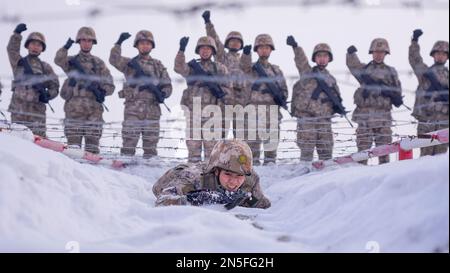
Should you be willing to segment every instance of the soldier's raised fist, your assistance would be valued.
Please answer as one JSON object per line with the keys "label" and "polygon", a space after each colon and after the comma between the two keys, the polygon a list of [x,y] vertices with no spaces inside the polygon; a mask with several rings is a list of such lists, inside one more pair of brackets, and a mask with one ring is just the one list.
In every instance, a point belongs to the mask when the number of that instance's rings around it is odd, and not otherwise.
{"label": "soldier's raised fist", "polygon": [[64,48],[68,50],[69,49],[70,49],[74,42],[74,40],[73,40],[70,38],[69,38],[64,46]]}
{"label": "soldier's raised fist", "polygon": [[184,37],[180,39],[180,46],[179,50],[183,52],[184,52],[189,41],[189,37]]}
{"label": "soldier's raised fist", "polygon": [[250,54],[252,46],[251,45],[247,45],[243,47],[243,54],[248,55]]}
{"label": "soldier's raised fist", "polygon": [[287,42],[286,40],[287,45],[292,46],[294,48],[298,47],[298,46],[297,42],[296,42],[294,37],[290,35],[290,36],[287,37]]}
{"label": "soldier's raised fist", "polygon": [[205,24],[208,23],[210,23],[210,12],[211,11],[207,10],[203,12],[202,16],[204,20]]}
{"label": "soldier's raised fist", "polygon": [[353,45],[351,46],[347,49],[347,53],[349,54],[353,54],[353,53],[357,52],[357,48]]}
{"label": "soldier's raised fist", "polygon": [[15,33],[20,34],[24,31],[28,30],[27,29],[27,28],[26,24],[22,23],[21,23],[17,25],[14,31]]}
{"label": "soldier's raised fist", "polygon": [[127,32],[123,32],[125,33],[121,33],[119,38],[117,42],[116,43],[116,44],[121,45],[123,42],[131,37],[131,34]]}
{"label": "soldier's raised fist", "polygon": [[419,38],[419,37],[423,35],[423,31],[421,29],[417,29],[413,31],[413,36],[412,40],[417,42]]}

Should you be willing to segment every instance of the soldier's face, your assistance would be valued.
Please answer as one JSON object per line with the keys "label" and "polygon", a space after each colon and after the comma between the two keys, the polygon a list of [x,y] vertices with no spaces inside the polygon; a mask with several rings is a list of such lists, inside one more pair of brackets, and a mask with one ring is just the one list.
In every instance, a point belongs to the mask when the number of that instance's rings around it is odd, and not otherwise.
{"label": "soldier's face", "polygon": [[448,54],[445,52],[438,51],[434,53],[433,56],[435,62],[441,64],[445,64],[447,62],[448,58]]}
{"label": "soldier's face", "polygon": [[81,39],[79,43],[80,43],[80,47],[83,52],[90,52],[92,50],[93,44],[93,40],[87,39]]}
{"label": "soldier's face", "polygon": [[271,54],[272,50],[271,46],[263,45],[262,46],[258,46],[257,51],[258,56],[261,58],[269,58]]}
{"label": "soldier's face", "polygon": [[386,52],[382,51],[375,51],[372,53],[373,59],[373,61],[377,63],[383,63],[386,56],[387,55]]}
{"label": "soldier's face", "polygon": [[211,47],[207,46],[201,46],[199,50],[199,54],[201,58],[201,59],[205,60],[209,60],[211,57],[213,53],[213,49]]}
{"label": "soldier's face", "polygon": [[235,38],[228,40],[228,45],[229,49],[236,51],[240,50],[240,49],[242,45],[240,40],[238,39],[233,39]]}
{"label": "soldier's face", "polygon": [[37,41],[31,41],[28,45],[28,50],[30,55],[34,56],[38,56],[42,53],[43,49],[43,46],[41,42]]}
{"label": "soldier's face", "polygon": [[226,190],[231,191],[235,191],[239,189],[245,181],[245,176],[228,171],[224,170],[218,171],[219,173],[219,181],[220,183]]}
{"label": "soldier's face", "polygon": [[140,40],[137,46],[138,50],[141,55],[146,55],[150,53],[153,48],[153,43],[147,40]]}
{"label": "soldier's face", "polygon": [[328,64],[330,60],[330,57],[328,53],[326,52],[318,52],[315,57],[315,61],[318,66],[321,67],[326,67]]}

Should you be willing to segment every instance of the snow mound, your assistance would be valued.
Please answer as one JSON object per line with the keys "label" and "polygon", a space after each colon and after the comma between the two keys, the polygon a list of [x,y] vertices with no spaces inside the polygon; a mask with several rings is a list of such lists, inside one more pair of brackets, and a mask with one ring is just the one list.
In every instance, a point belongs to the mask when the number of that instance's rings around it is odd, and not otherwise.
{"label": "snow mound", "polygon": [[114,252],[118,251],[145,252],[364,252],[372,251],[391,252],[421,252],[448,251],[449,233],[449,154],[373,167],[352,166],[300,176],[296,175],[297,166],[291,165],[272,167],[257,167],[265,193],[272,201],[273,206],[267,210],[240,208],[226,212],[221,206],[199,207],[173,207],[155,208],[151,187],[167,168],[139,166],[120,171],[76,162],[61,154],[41,148],[26,140],[7,134],[0,133],[0,252],[23,251],[40,252],[44,251],[57,252],[77,251],[86,252]]}

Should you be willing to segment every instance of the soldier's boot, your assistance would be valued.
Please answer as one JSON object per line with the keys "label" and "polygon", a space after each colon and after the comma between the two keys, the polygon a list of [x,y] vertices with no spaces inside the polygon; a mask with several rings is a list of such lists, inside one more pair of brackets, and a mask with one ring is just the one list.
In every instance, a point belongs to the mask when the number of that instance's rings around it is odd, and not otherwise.
{"label": "soldier's boot", "polygon": [[33,118],[33,120],[30,125],[30,128],[34,135],[37,135],[45,138],[46,136],[46,123],[45,118]]}
{"label": "soldier's boot", "polygon": [[121,155],[126,156],[134,156],[136,151],[136,147],[140,137],[141,131],[138,127],[134,120],[125,120],[122,124],[122,142]]}
{"label": "soldier's boot", "polygon": [[304,143],[299,145],[300,147],[301,153],[300,160],[306,162],[311,162],[313,159],[314,150],[314,146],[312,145],[306,144]]}
{"label": "soldier's boot", "polygon": [[142,132],[143,136],[143,147],[144,151],[143,158],[146,159],[157,156],[157,146],[159,139],[159,120],[158,122],[154,124],[149,128],[147,128]]}
{"label": "soldier's boot", "polygon": [[70,146],[79,146],[77,147],[81,148],[82,142],[82,135],[67,135],[66,133],[67,143]]}
{"label": "soldier's boot", "polygon": [[434,147],[434,155],[442,154],[447,152],[449,145],[447,144],[440,144],[442,145],[438,145]]}
{"label": "soldier's boot", "polygon": [[317,151],[319,158],[319,160],[328,160],[332,158],[332,148],[333,150],[332,144],[330,145],[329,143],[325,145],[319,144],[321,145],[317,145]]}
{"label": "soldier's boot", "polygon": [[265,151],[264,154],[264,161],[263,165],[275,164],[276,162],[277,155],[277,151],[276,150],[274,151]]}
{"label": "soldier's boot", "polygon": [[186,140],[186,144],[188,151],[188,162],[191,163],[196,163],[201,161],[202,142],[198,140]]}
{"label": "soldier's boot", "polygon": [[85,150],[92,153],[96,154],[100,154],[99,145],[100,140],[102,133],[102,128],[97,125],[93,126],[89,126],[86,130],[85,141]]}
{"label": "soldier's boot", "polygon": [[136,151],[136,147],[139,139],[139,136],[133,135],[133,136],[129,134],[124,134],[124,131],[123,134],[123,144],[121,150],[121,155],[126,156],[134,156]]}
{"label": "soldier's boot", "polygon": [[390,161],[389,155],[384,155],[386,156],[380,156],[379,159],[379,163],[380,165],[383,164],[389,163]]}
{"label": "soldier's boot", "polygon": [[99,147],[100,137],[96,136],[85,136],[85,150],[94,154],[99,154],[100,152]]}

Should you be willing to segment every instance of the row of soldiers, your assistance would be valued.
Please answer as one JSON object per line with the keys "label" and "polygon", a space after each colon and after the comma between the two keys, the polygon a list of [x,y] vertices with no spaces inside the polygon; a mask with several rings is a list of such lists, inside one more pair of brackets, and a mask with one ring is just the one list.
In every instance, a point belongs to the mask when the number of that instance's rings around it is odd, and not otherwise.
{"label": "row of soldiers", "polygon": [[[193,132],[194,114],[194,98],[200,98],[202,110],[209,105],[217,105],[222,109],[227,105],[237,106],[258,105],[278,105],[278,120],[282,119],[281,108],[287,109],[288,88],[281,68],[268,60],[276,47],[270,35],[262,33],[256,37],[254,46],[244,44],[243,36],[237,31],[230,32],[223,43],[211,22],[210,11],[202,13],[207,35],[198,40],[195,51],[201,59],[187,62],[184,53],[189,41],[189,37],[182,37],[175,61],[174,71],[185,77],[188,85],[182,96],[181,104],[190,111],[185,111],[188,126]],[[159,135],[161,110],[160,105],[172,94],[172,84],[166,68],[160,61],[149,55],[155,47],[155,39],[150,31],[143,30],[137,33],[133,44],[140,54],[133,58],[122,57],[121,44],[132,36],[123,32],[111,50],[109,63],[124,74],[126,81],[118,97],[125,99],[124,120],[122,126],[123,145],[121,155],[134,155],[138,140],[142,134],[144,158],[155,156]],[[68,77],[63,84],[60,95],[65,101],[64,131],[69,145],[81,145],[84,137],[86,150],[95,153],[99,153],[99,141],[102,134],[103,114],[105,97],[113,94],[115,88],[110,71],[101,59],[90,53],[97,41],[94,29],[83,26],[78,32],[75,41],[70,38],[56,54],[55,63],[62,68]],[[298,45],[293,36],[288,36],[286,43],[293,48],[295,63],[301,79],[294,84],[291,106],[291,115],[297,118],[297,142],[301,152],[301,161],[307,164],[312,161],[315,149],[322,160],[332,158],[333,138],[331,119],[334,114],[345,116],[345,110],[336,80],[326,68],[333,59],[333,54],[329,45],[322,43],[315,46],[311,60],[315,65],[311,65],[302,47]],[[352,118],[358,125],[357,131],[357,150],[364,150],[376,145],[389,144],[392,140],[392,106],[399,107],[403,104],[401,85],[396,70],[383,62],[390,51],[389,44],[385,39],[379,38],[372,41],[369,52],[373,60],[366,64],[359,60],[355,46],[350,46],[347,51],[347,66],[361,85],[354,95],[355,110]],[[13,94],[9,108],[12,122],[26,124],[35,134],[45,136],[45,121],[46,105],[59,94],[58,78],[49,64],[40,60],[39,56],[46,48],[45,36],[33,31],[24,42],[29,54],[25,57],[20,56],[21,33],[27,30],[26,24],[19,24],[10,39],[7,50],[14,77],[12,88]],[[448,127],[448,70],[445,65],[448,59],[448,42],[437,41],[430,54],[435,63],[428,68],[421,57],[418,39],[422,34],[422,30],[414,30],[408,58],[419,81],[413,115],[419,122],[418,135]],[[277,146],[259,137],[255,140],[248,140],[255,164],[260,164],[260,152],[263,144],[265,164],[274,163],[277,157]],[[197,139],[190,138],[186,140],[190,162],[201,161],[202,150],[207,160],[216,142],[201,137]],[[445,152],[447,145],[422,149],[422,156]],[[81,45],[78,55],[69,56],[68,52],[74,43]],[[251,49],[259,56],[257,62],[252,62]],[[389,157],[381,157],[380,163],[389,162]],[[221,129],[226,132],[229,125],[224,122]],[[236,117],[232,123],[235,129],[238,122]],[[207,120],[202,120],[202,127]],[[279,136],[280,122],[277,131]]]}

